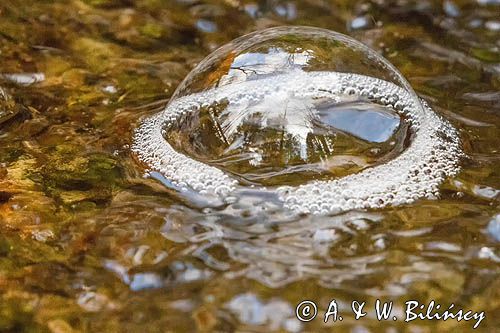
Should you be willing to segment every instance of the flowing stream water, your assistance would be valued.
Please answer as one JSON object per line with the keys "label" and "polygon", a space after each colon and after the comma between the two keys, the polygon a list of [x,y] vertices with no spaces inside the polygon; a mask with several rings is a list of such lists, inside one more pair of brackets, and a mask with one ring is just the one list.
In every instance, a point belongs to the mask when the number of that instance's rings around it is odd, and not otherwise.
{"label": "flowing stream water", "polygon": [[[432,301],[487,313],[477,332],[495,332],[499,326],[500,281],[500,4],[497,0],[395,1],[335,1],[39,0],[1,0],[0,5],[0,332],[321,332],[467,332],[474,325],[469,321],[403,321],[405,300]],[[341,68],[363,58],[336,53],[336,63],[311,62],[309,54],[327,60],[323,45],[290,39],[265,54],[257,49],[231,60],[240,73],[252,58],[279,66],[284,59],[280,54],[291,42],[295,51],[294,63],[308,62],[312,68],[238,83],[240,76],[215,91],[201,87],[219,78],[224,65],[203,72],[207,80],[177,87],[202,60],[220,46],[253,31],[281,25],[306,25],[338,31],[366,44],[387,59],[402,73],[419,97],[378,72],[350,73]],[[322,312],[334,298],[345,320],[325,325],[319,317],[306,324],[295,319],[295,306],[305,299],[315,301]],[[371,309],[377,299],[392,300],[399,320],[378,321],[372,313],[356,321],[349,306],[353,300],[366,301]],[[377,86],[377,93],[394,92],[406,104],[357,90],[334,91],[346,77],[344,88]],[[232,89],[261,97],[243,103]],[[176,162],[165,170],[165,159]]]}

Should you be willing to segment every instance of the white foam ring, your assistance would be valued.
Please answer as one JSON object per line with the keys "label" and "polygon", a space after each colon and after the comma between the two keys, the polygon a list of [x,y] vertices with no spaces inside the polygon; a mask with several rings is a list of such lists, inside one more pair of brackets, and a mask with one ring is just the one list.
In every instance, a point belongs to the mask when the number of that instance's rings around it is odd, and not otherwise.
{"label": "white foam ring", "polygon": [[219,169],[194,160],[174,150],[164,137],[165,128],[188,112],[194,112],[204,105],[210,105],[215,102],[225,101],[232,105],[244,104],[251,100],[259,100],[277,90],[285,90],[297,96],[308,97],[334,96],[340,94],[357,94],[366,96],[392,108],[404,117],[414,134],[411,142],[407,149],[395,158],[385,163],[342,178],[324,181],[313,181],[296,187],[284,186],[275,189],[284,206],[297,212],[318,214],[333,213],[355,209],[380,208],[390,205],[409,204],[420,198],[435,199],[438,195],[438,188],[445,178],[455,175],[459,169],[458,161],[462,154],[459,140],[456,130],[446,121],[433,112],[424,101],[421,108],[407,91],[392,83],[382,80],[357,74],[330,72],[309,72],[298,71],[262,79],[233,84],[173,100],[162,112],[144,121],[136,131],[132,149],[142,161],[181,188],[190,188],[202,194],[215,194],[224,198],[236,189],[238,182]]}

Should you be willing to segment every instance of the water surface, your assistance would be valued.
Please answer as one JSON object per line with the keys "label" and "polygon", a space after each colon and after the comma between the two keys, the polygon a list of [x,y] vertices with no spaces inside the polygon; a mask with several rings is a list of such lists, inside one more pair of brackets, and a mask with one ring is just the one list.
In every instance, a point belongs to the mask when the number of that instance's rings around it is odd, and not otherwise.
{"label": "water surface", "polygon": [[[0,331],[9,332],[331,332],[333,323],[325,327],[319,319],[304,325],[293,319],[293,309],[302,299],[312,299],[324,308],[335,297],[345,310],[353,299],[366,300],[371,306],[377,298],[394,300],[401,311],[404,300],[435,301],[485,311],[487,318],[476,331],[493,332],[499,327],[500,258],[498,225],[500,190],[500,28],[498,1],[307,1],[27,0],[4,0],[0,2],[0,84],[6,92],[0,91]],[[442,185],[440,200],[419,200],[414,204],[374,211],[356,211],[337,216],[289,216],[271,199],[249,192],[238,209],[203,209],[193,201],[153,178],[144,179],[143,169],[130,153],[131,134],[142,118],[162,110],[177,85],[197,63],[217,47],[250,31],[283,24],[311,25],[346,33],[378,50],[402,72],[422,98],[459,129],[466,157],[461,174]],[[333,324],[341,332],[402,332],[469,331],[471,322],[378,322],[372,316],[356,322],[348,315],[344,321]],[[368,140],[386,139],[392,133],[380,133]],[[257,203],[262,211],[249,213]]]}

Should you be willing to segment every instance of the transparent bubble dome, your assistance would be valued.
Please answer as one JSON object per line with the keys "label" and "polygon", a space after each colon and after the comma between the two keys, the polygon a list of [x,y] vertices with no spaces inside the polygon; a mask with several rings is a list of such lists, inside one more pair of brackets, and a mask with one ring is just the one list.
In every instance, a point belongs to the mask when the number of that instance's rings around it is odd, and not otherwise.
{"label": "transparent bubble dome", "polygon": [[419,198],[436,198],[440,182],[457,172],[461,151],[456,130],[421,101],[401,74],[385,59],[369,48],[347,36],[327,30],[304,27],[279,27],[253,33],[239,38],[217,50],[200,63],[179,86],[165,110],[144,121],[136,131],[132,151],[167,183],[181,191],[191,191],[206,197],[235,198],[250,187],[259,191],[275,194],[285,207],[300,213],[334,213],[353,209],[372,208],[409,203]]}

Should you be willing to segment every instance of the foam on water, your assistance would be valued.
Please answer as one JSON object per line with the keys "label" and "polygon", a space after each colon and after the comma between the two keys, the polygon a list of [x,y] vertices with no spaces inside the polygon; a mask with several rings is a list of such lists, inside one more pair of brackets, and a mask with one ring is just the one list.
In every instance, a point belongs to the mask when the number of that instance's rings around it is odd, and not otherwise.
{"label": "foam on water", "polygon": [[296,70],[291,72],[229,85],[182,97],[173,101],[160,113],[144,121],[136,131],[132,150],[152,169],[161,173],[175,185],[187,191],[191,189],[203,195],[213,195],[225,198],[238,187],[237,181],[219,169],[197,161],[174,150],[165,139],[165,131],[177,120],[188,112],[196,112],[201,107],[224,101],[233,109],[257,102],[274,94],[289,94],[302,98],[330,98],[334,100],[346,95],[358,95],[365,96],[395,110],[407,121],[413,134],[411,143],[400,155],[385,163],[342,178],[325,181],[314,181],[296,187],[284,186],[269,190],[274,191],[286,207],[299,213],[333,213],[355,209],[372,208],[381,208],[388,205],[408,204],[420,198],[437,198],[438,187],[446,177],[454,176],[459,170],[458,161],[462,153],[456,130],[447,122],[436,114],[423,101],[423,108],[416,104],[407,91],[392,83],[371,77],[356,74],[333,72],[307,72]]}

